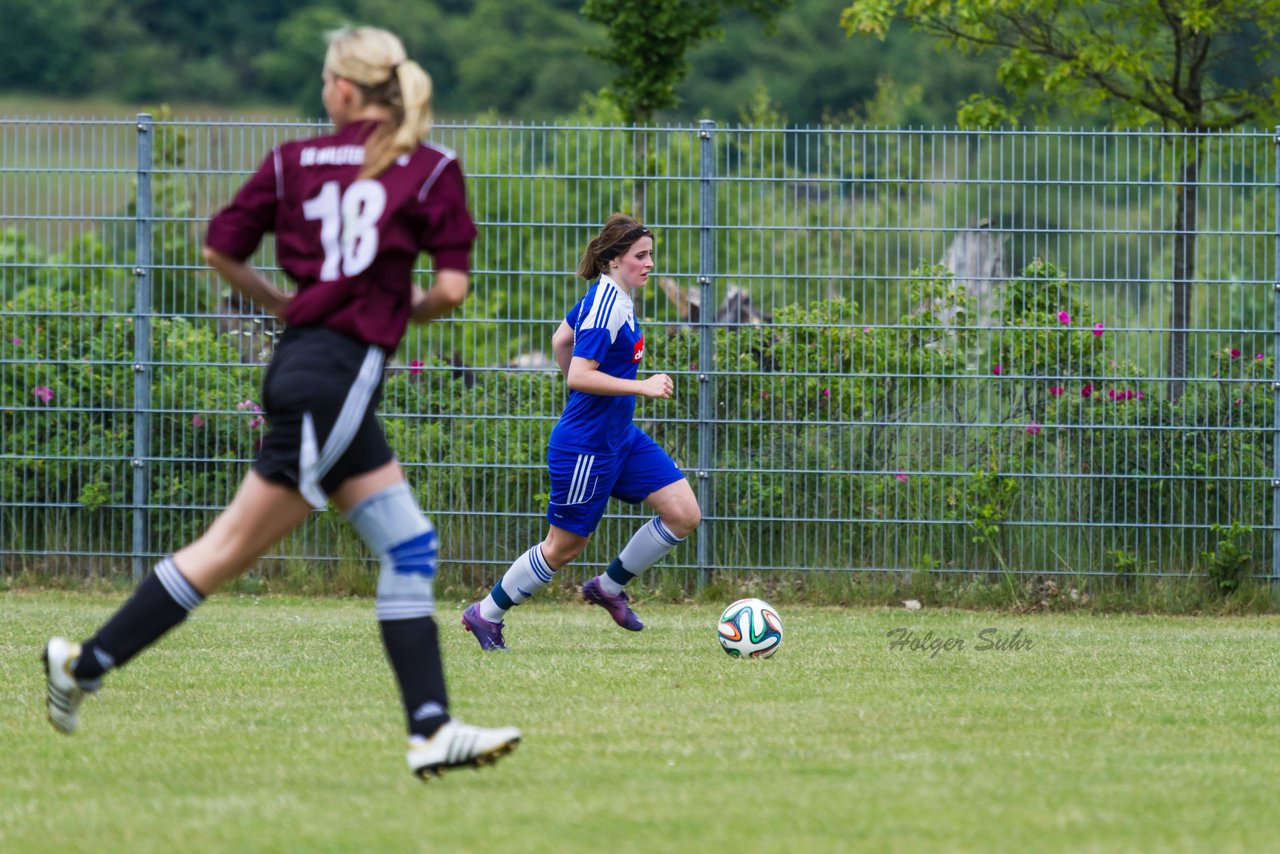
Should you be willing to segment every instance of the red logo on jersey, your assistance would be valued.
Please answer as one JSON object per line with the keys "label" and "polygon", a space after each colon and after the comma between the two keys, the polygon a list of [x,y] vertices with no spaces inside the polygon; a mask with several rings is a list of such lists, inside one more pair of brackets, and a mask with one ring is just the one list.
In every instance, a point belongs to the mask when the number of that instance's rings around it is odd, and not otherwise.
{"label": "red logo on jersey", "polygon": [[642,359],[644,351],[644,341],[642,336],[640,339],[635,342],[633,350],[633,362],[638,362]]}

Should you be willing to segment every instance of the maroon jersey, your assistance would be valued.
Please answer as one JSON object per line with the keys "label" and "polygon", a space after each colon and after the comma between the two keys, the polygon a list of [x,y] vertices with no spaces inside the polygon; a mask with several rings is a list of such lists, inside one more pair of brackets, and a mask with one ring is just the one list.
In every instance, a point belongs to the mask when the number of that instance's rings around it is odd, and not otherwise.
{"label": "maroon jersey", "polygon": [[286,323],[296,326],[321,325],[370,344],[393,350],[404,336],[411,308],[411,273],[421,250],[432,254],[436,268],[469,271],[469,257],[476,230],[466,205],[463,174],[452,151],[426,143],[399,158],[376,179],[356,179],[364,158],[363,143],[376,127],[375,121],[353,122],[332,135],[287,142],[275,148],[228,206],[212,217],[206,240],[208,247],[243,261],[255,252],[264,234],[275,232],[277,262],[298,287],[287,309]]}

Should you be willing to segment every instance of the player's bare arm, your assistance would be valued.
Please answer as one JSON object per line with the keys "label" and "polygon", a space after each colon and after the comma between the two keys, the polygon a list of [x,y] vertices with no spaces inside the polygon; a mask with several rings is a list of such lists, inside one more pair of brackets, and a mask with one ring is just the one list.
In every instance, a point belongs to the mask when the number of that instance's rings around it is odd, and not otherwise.
{"label": "player's bare arm", "polygon": [[418,323],[427,323],[449,313],[464,302],[469,290],[469,274],[459,270],[443,269],[436,273],[432,285],[426,290],[414,285],[412,298],[411,321]]}
{"label": "player's bare arm", "polygon": [[552,346],[553,356],[563,376],[568,377],[574,343],[574,335],[573,328],[566,322],[562,321],[560,325],[552,335]]}
{"label": "player's bare arm", "polygon": [[642,380],[632,380],[615,377],[598,370],[600,362],[582,357],[572,357],[567,374],[567,383],[571,389],[591,394],[606,396],[635,395],[651,398],[665,399],[671,397],[674,390],[674,383],[667,374],[657,374]]}
{"label": "player's bare arm", "polygon": [[278,318],[283,320],[291,295],[282,291],[265,279],[257,269],[247,262],[239,260],[207,246],[203,248],[203,257],[220,275],[240,293]]}

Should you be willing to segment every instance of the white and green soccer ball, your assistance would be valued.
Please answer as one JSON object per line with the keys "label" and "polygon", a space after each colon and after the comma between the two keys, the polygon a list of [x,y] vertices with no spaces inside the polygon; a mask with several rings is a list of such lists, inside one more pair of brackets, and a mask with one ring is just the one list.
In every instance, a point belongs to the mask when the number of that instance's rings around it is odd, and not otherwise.
{"label": "white and green soccer ball", "polygon": [[783,625],[777,610],[766,602],[756,598],[746,598],[735,601],[725,609],[719,620],[718,635],[720,643],[726,653],[736,658],[769,658],[780,648],[783,637]]}

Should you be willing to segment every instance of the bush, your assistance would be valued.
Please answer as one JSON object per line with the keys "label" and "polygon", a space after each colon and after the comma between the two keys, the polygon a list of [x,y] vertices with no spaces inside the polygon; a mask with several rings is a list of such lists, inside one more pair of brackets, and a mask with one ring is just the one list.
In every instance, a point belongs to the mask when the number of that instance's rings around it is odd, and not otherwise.
{"label": "bush", "polygon": [[[1005,287],[997,328],[967,323],[968,298],[944,270],[921,268],[909,280],[909,310],[893,324],[864,325],[858,305],[840,299],[781,307],[769,325],[715,329],[711,371],[700,364],[700,338],[688,328],[648,326],[646,369],[674,375],[678,394],[668,401],[638,401],[637,419],[707,494],[714,565],[752,570],[781,567],[980,573],[1111,572],[1136,577],[1148,567],[1206,573],[1216,588],[1229,593],[1268,559],[1269,542],[1247,524],[1270,499],[1272,360],[1228,347],[1214,354],[1212,376],[1169,403],[1135,365],[1118,358],[1109,332],[1078,297],[1079,288],[1049,264],[1037,262]],[[67,553],[130,553],[134,492],[134,319],[115,310],[110,281],[74,292],[52,271],[10,297],[0,318],[0,385],[4,423],[0,441],[4,534],[15,551],[48,550],[51,536],[67,536]],[[432,358],[389,367],[383,405],[387,435],[453,555],[474,556],[489,575],[541,534],[546,497],[545,445],[567,395],[559,372],[470,371]],[[158,552],[190,539],[229,500],[265,428],[256,398],[261,376],[211,324],[159,317],[150,324],[154,351],[149,408],[150,541]],[[328,525],[308,543],[290,540],[283,549],[360,561],[364,554],[343,526]],[[639,511],[611,509],[598,538],[618,545],[629,536]],[[712,418],[701,419],[698,387],[711,387]]]}

